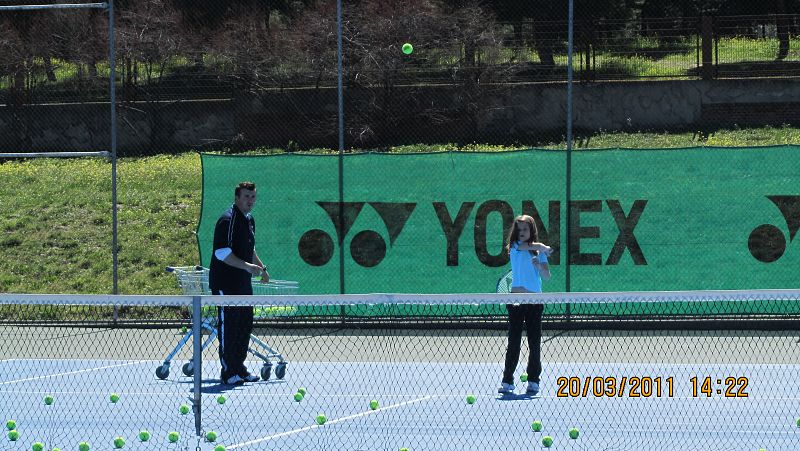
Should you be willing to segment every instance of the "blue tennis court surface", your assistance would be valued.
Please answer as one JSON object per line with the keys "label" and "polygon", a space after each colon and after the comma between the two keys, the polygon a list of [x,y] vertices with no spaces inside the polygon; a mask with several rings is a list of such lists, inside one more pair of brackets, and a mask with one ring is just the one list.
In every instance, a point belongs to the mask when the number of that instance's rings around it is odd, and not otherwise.
{"label": "blue tennis court surface", "polygon": [[[516,395],[497,395],[500,363],[389,362],[291,362],[285,380],[270,380],[233,388],[219,384],[217,362],[207,362],[203,369],[203,429],[218,432],[217,442],[228,449],[389,450],[444,450],[481,449],[508,450],[543,449],[542,436],[553,436],[553,450],[759,450],[800,450],[800,430],[795,423],[800,411],[797,387],[780,382],[798,380],[800,365],[619,364],[545,363],[541,396],[526,396],[520,383]],[[120,435],[126,439],[125,449],[213,449],[213,444],[196,441],[193,415],[181,415],[179,405],[191,403],[193,381],[176,370],[166,381],[155,378],[154,370],[161,362],[148,360],[1,360],[0,407],[4,421],[14,418],[21,437],[15,443],[4,438],[0,449],[29,450],[33,442],[41,441],[46,448],[76,449],[79,441],[88,441],[94,449],[113,449],[113,438]],[[650,397],[593,396],[597,376],[618,389],[623,376],[661,377],[661,397],[651,385]],[[735,385],[732,390],[748,397],[725,398],[727,377],[746,377],[747,386]],[[691,380],[694,376],[712,381],[711,396],[701,392],[695,398]],[[152,433],[151,441],[142,444],[137,437],[142,428]],[[292,397],[300,386],[308,392],[299,403]],[[175,445],[166,439],[170,430],[182,436]],[[327,423],[319,427],[314,420],[319,413],[326,414]],[[542,421],[542,432],[531,431],[532,420]],[[581,435],[571,440],[567,431],[575,426]],[[47,407],[42,399],[52,394],[56,402]],[[478,397],[472,406],[466,402],[467,393]],[[377,411],[368,407],[373,398],[381,404]],[[116,404],[108,399],[112,391],[121,397]],[[672,376],[670,397],[665,381]],[[216,402],[219,395],[227,397],[224,405]],[[586,380],[590,383],[585,398],[583,392]],[[557,397],[560,388],[567,397]]]}

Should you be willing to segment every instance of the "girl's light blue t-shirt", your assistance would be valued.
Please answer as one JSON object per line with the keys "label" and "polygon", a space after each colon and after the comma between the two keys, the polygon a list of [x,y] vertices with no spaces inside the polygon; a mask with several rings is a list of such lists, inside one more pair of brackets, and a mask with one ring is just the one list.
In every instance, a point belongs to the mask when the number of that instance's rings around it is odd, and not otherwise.
{"label": "girl's light blue t-shirt", "polygon": [[531,252],[527,250],[518,250],[519,243],[515,243],[511,246],[510,253],[510,258],[512,273],[512,287],[523,287],[530,292],[542,292],[542,284],[541,277],[538,271],[532,263],[532,258],[537,258],[539,262],[547,263],[547,257],[542,253],[535,257],[531,255]]}

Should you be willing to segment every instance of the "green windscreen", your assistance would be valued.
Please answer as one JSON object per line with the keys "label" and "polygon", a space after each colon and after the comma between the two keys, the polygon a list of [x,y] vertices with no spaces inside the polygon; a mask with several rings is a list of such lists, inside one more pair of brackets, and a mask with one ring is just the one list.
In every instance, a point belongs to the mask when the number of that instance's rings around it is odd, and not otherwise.
{"label": "green windscreen", "polygon": [[257,250],[274,278],[298,280],[303,294],[392,292],[437,293],[494,292],[498,278],[509,268],[504,242],[514,215],[531,214],[539,223],[540,240],[556,249],[550,260],[553,278],[543,286],[545,291],[640,291],[777,288],[797,288],[800,250],[793,240],[800,224],[800,148],[792,146],[756,148],[712,148],[575,151],[569,164],[564,151],[533,150],[489,153],[457,152],[414,154],[351,154],[343,156],[341,185],[338,155],[227,156],[203,154],[203,209],[198,234],[202,265],[209,265],[214,224],[220,213],[232,204],[236,183],[247,180],[257,183],[258,197],[255,210]]}

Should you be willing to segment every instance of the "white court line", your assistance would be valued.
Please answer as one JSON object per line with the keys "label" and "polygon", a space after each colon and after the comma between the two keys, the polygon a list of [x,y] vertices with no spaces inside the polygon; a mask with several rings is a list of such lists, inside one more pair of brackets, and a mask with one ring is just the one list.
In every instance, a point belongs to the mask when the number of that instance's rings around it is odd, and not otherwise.
{"label": "white court line", "polygon": [[326,422],[324,425],[313,425],[261,438],[229,446],[225,449],[233,449],[256,444],[275,439],[303,432],[324,426],[361,417],[411,404],[430,399],[433,397],[431,396],[426,396],[424,397],[383,407],[373,411],[367,411]]}
{"label": "white court line", "polygon": [[134,361],[130,362],[121,364],[91,368],[68,372],[63,373],[59,373],[16,380],[0,382],[0,386],[5,385],[35,380],[44,379],[63,376],[77,374],[99,370],[139,364],[147,361]]}

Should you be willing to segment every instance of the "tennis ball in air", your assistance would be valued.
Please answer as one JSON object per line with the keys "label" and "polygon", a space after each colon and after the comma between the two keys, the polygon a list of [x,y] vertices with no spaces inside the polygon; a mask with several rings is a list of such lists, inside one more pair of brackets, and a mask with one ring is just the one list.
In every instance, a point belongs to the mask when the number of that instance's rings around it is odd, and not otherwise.
{"label": "tennis ball in air", "polygon": [[379,405],[379,402],[376,400],[374,399],[370,401],[369,405],[372,411],[378,409]]}
{"label": "tennis ball in air", "polygon": [[168,433],[168,438],[169,442],[174,443],[178,442],[178,441],[180,437],[179,433],[175,431],[172,431]]}
{"label": "tennis ball in air", "polygon": [[402,52],[407,55],[410,55],[413,51],[413,45],[409,43],[404,43],[402,46]]}
{"label": "tennis ball in air", "polygon": [[528,374],[526,373],[522,373],[520,376],[520,380],[523,382],[527,382],[528,380]]}
{"label": "tennis ball in air", "polygon": [[54,397],[51,395],[47,395],[44,397],[44,401],[45,405],[52,405],[54,401]]}
{"label": "tennis ball in air", "polygon": [[189,413],[190,409],[190,407],[186,404],[182,404],[179,408],[179,412],[183,415],[185,415]]}
{"label": "tennis ball in air", "polygon": [[579,435],[579,430],[576,428],[571,428],[569,431],[569,437],[572,439],[577,439]]}
{"label": "tennis ball in air", "polygon": [[10,430],[8,433],[8,439],[11,441],[16,441],[19,439],[19,435],[18,431],[14,430]]}
{"label": "tennis ball in air", "polygon": [[473,404],[476,402],[476,398],[475,395],[471,394],[469,394],[466,396],[466,400],[468,404]]}
{"label": "tennis ball in air", "polygon": [[553,438],[550,436],[544,436],[542,439],[542,444],[546,447],[550,447],[553,443]]}
{"label": "tennis ball in air", "polygon": [[120,449],[124,447],[125,443],[125,441],[123,437],[119,436],[115,438],[113,442],[115,448]]}
{"label": "tennis ball in air", "polygon": [[140,440],[140,441],[145,442],[149,441],[151,437],[151,436],[150,432],[146,430],[141,430],[143,431],[140,431],[138,436]]}
{"label": "tennis ball in air", "polygon": [[541,421],[537,420],[534,420],[531,425],[531,429],[536,432],[538,432],[542,430],[542,425]]}
{"label": "tennis ball in air", "polygon": [[88,451],[90,450],[90,446],[88,443],[84,441],[85,442],[80,442],[78,446],[79,451]]}
{"label": "tennis ball in air", "polygon": [[327,420],[326,416],[323,414],[318,414],[316,418],[316,423],[319,425],[324,425]]}
{"label": "tennis ball in air", "polygon": [[40,442],[34,442],[32,446],[32,451],[43,451],[44,447],[44,445]]}
{"label": "tennis ball in air", "polygon": [[298,402],[302,401],[304,397],[304,396],[302,393],[298,392],[294,394],[294,400]]}
{"label": "tennis ball in air", "polygon": [[217,433],[214,431],[208,431],[205,436],[207,441],[209,442],[213,442],[216,441],[217,437]]}
{"label": "tennis ball in air", "polygon": [[[8,430],[12,430],[16,429],[17,424],[15,420],[11,419],[13,420],[9,420],[6,422],[6,426]],[[797,421],[800,422],[800,419]]]}
{"label": "tennis ball in air", "polygon": [[217,445],[214,449],[214,451],[226,451],[226,448],[222,445]]}
{"label": "tennis ball in air", "polygon": [[306,389],[303,387],[299,387],[301,388],[298,388],[297,392],[302,394],[304,396],[307,394]]}
{"label": "tennis ball in air", "polygon": [[119,401],[120,397],[117,393],[111,393],[109,397],[110,402],[112,403],[116,403]]}
{"label": "tennis ball in air", "polygon": [[223,395],[221,395],[216,398],[218,404],[225,404],[226,400],[226,397]]}

